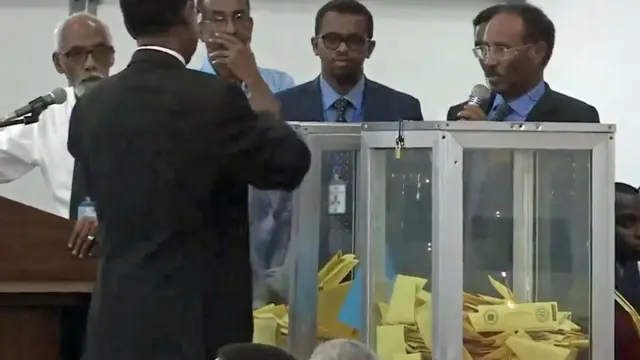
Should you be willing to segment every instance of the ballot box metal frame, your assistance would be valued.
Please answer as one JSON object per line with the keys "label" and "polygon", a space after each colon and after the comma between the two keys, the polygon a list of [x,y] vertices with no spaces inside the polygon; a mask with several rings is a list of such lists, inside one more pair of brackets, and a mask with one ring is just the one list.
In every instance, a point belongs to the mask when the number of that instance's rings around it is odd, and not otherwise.
{"label": "ballot box metal frame", "polygon": [[[590,260],[590,322],[591,358],[597,360],[611,358],[614,353],[614,162],[615,125],[577,123],[489,122],[461,121],[457,122],[403,122],[401,131],[404,138],[404,149],[432,149],[432,222],[432,275],[433,323],[433,359],[457,360],[462,358],[463,324],[463,165],[463,149],[497,149],[514,150],[514,200],[514,244],[513,274],[516,298],[532,300],[533,242],[533,218],[534,152],[538,150],[587,150],[591,153]],[[367,123],[362,125],[360,161],[361,186],[358,205],[361,230],[357,234],[361,265],[366,277],[363,288],[363,339],[375,349],[376,325],[380,324],[374,302],[374,282],[385,277],[385,204],[386,200],[385,177],[386,158],[385,150],[395,149],[399,132],[399,123]],[[445,259],[461,259],[452,262]]]}
{"label": "ballot box metal frame", "polygon": [[[288,344],[289,350],[297,359],[304,360],[309,358],[318,343],[317,336],[318,278],[319,267],[320,223],[323,210],[321,206],[322,186],[322,153],[329,151],[352,151],[357,153],[361,150],[360,140],[361,124],[348,124],[301,122],[299,123],[289,123],[306,143],[312,154],[310,168],[302,183],[293,195],[292,234],[290,241],[294,241],[292,248],[295,254],[295,259],[289,289],[289,321]],[[354,211],[354,237],[357,237],[357,219]],[[356,192],[354,198],[358,195],[356,182]],[[354,158],[359,161],[357,154]],[[357,167],[353,167],[357,173]],[[358,206],[355,202],[352,206]]]}

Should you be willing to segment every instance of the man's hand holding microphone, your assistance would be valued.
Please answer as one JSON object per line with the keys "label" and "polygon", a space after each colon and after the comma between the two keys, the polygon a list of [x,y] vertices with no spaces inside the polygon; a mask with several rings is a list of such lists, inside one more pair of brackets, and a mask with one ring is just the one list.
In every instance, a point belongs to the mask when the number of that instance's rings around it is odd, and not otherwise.
{"label": "man's hand holding microphone", "polygon": [[488,121],[488,115],[484,112],[491,97],[491,91],[484,85],[479,84],[474,86],[467,102],[462,111],[457,114],[458,119],[462,120],[479,121]]}

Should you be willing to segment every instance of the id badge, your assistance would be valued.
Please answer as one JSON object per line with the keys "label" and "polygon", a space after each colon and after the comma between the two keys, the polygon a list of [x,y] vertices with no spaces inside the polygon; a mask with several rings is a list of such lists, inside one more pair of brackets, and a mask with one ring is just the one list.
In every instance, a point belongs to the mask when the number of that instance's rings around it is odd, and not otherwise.
{"label": "id badge", "polygon": [[328,214],[346,214],[347,203],[346,197],[347,189],[346,183],[340,179],[337,175],[334,175],[334,178],[330,181],[328,191],[329,200],[328,203]]}

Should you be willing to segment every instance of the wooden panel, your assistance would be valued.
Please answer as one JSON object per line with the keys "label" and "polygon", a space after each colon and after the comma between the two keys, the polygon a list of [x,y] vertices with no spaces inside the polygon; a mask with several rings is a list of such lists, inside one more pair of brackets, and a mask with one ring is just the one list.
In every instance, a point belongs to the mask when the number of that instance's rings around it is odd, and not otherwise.
{"label": "wooden panel", "polygon": [[0,282],[20,282],[24,281],[47,282],[91,282],[95,280],[97,267],[95,259],[79,259],[73,256],[67,248],[67,242],[73,227],[73,222],[0,196]]}
{"label": "wooden panel", "polygon": [[59,310],[56,306],[24,307],[0,307],[0,359],[23,360],[60,360],[59,335]]}

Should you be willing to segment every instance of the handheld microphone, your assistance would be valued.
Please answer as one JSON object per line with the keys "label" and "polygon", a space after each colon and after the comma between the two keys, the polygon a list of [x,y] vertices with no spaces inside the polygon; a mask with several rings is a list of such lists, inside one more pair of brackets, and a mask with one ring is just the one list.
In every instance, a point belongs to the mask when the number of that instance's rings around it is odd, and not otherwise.
{"label": "handheld microphone", "polygon": [[0,122],[4,122],[14,120],[30,114],[42,112],[50,106],[56,104],[63,104],[67,99],[67,93],[65,89],[61,88],[56,88],[47,94],[39,97],[31,101],[26,105],[6,115],[0,119]]}
{"label": "handheld microphone", "polygon": [[[480,84],[476,84],[472,89],[471,93],[467,102],[467,105],[477,106],[481,108],[486,108],[490,100],[491,96],[491,90],[487,86]],[[470,120],[466,119],[462,118],[459,120]]]}

